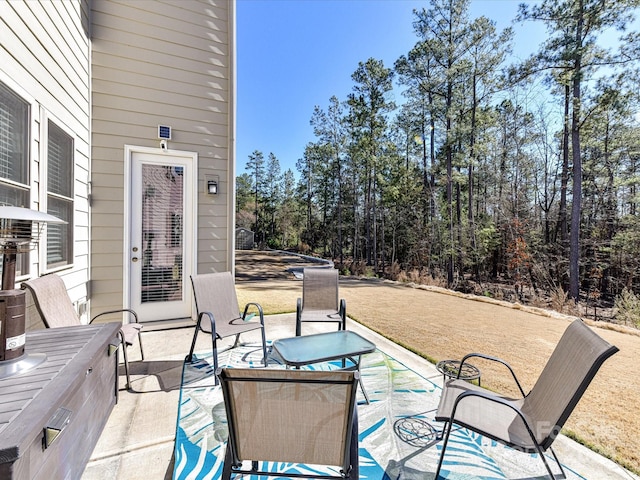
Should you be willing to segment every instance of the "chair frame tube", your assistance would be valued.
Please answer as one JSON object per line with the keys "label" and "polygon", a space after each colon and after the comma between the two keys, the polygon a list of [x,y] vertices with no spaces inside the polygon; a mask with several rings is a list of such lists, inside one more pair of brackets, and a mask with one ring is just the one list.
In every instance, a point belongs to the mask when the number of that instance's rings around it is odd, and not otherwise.
{"label": "chair frame tube", "polygon": [[525,397],[526,395],[514,371],[510,365],[505,361],[497,357],[484,354],[480,353],[469,353],[463,357],[460,363],[460,367],[458,373],[457,379],[459,379],[462,371],[462,365],[470,358],[480,358],[491,361],[499,363],[505,366],[510,372],[522,396]]}
{"label": "chair frame tube", "polygon": [[[123,360],[125,369],[126,383],[125,389],[130,390],[131,388],[131,384],[129,366],[127,351],[127,346],[124,332],[121,328],[118,335],[120,336],[123,353]],[[89,322],[90,324],[99,317],[106,315],[126,312],[133,316],[136,324],[139,324],[137,313],[131,309],[126,308],[124,309],[119,309],[102,312],[94,316]],[[141,332],[137,334],[141,355],[141,360],[144,361],[144,353]]]}

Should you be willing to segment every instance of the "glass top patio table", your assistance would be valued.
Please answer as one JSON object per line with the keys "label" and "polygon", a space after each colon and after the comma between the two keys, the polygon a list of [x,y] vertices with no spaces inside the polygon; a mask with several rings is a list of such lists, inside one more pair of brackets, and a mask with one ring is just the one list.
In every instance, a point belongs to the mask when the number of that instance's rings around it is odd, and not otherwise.
{"label": "glass top patio table", "polygon": [[364,354],[374,352],[376,345],[350,330],[341,330],[331,332],[286,338],[273,341],[273,347],[287,365],[296,367],[339,359],[358,357]]}
{"label": "glass top patio table", "polygon": [[[349,330],[339,330],[331,332],[286,338],[274,341],[272,346],[287,366],[299,367],[311,364],[343,359],[343,369],[360,371],[361,355],[375,351],[375,344],[365,339],[359,335]],[[359,382],[367,404],[371,403],[360,377]],[[345,367],[344,361],[347,357],[352,362],[353,366]]]}

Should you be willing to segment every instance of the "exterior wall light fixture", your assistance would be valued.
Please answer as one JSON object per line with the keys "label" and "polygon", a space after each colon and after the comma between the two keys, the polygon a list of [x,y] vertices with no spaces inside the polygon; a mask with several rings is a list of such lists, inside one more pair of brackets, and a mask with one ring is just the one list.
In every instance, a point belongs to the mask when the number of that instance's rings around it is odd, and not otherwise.
{"label": "exterior wall light fixture", "polygon": [[210,195],[217,195],[219,191],[219,177],[217,176],[205,176],[206,189],[206,193]]}

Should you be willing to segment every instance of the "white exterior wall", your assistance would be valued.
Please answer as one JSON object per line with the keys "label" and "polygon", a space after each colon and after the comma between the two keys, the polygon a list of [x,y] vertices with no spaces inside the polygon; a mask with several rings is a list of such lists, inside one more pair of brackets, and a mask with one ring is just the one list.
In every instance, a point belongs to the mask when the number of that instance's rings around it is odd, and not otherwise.
{"label": "white exterior wall", "polygon": [[[159,124],[172,126],[172,134],[168,149],[198,152],[197,272],[232,270],[233,264],[235,187],[234,148],[235,71],[234,34],[235,4],[233,0],[138,0],[134,1],[92,0],[91,6],[93,72],[92,151],[91,192],[92,204],[91,283],[92,311],[122,307],[125,297],[123,277],[129,267],[124,264],[124,236],[128,213],[125,198],[124,146],[129,145],[161,149],[156,129]],[[218,175],[220,182],[220,193],[214,197],[205,194],[204,174]]]}
{"label": "white exterior wall", "polygon": [[[45,185],[40,185],[40,179],[43,175],[40,162],[46,140],[47,122],[49,118],[74,138],[75,175],[74,194],[74,253],[73,266],[57,271],[64,279],[73,302],[82,302],[86,300],[89,265],[89,220],[88,187],[90,155],[90,86],[91,64],[88,25],[88,6],[86,0],[50,1],[4,1],[0,1],[0,80],[31,105],[30,132],[30,160],[31,208],[39,210],[41,201],[46,195]],[[16,279],[18,284],[21,280],[47,273],[44,269],[45,262],[40,258],[40,251],[36,250],[31,253],[30,275]]]}

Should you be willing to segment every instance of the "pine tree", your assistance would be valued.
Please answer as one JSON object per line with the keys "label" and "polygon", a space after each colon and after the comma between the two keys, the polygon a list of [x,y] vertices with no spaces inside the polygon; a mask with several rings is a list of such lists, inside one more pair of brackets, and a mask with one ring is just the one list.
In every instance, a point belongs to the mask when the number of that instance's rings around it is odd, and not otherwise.
{"label": "pine tree", "polygon": [[610,29],[624,30],[627,24],[634,19],[633,8],[639,5],[638,0],[545,0],[540,4],[531,6],[520,4],[519,20],[533,20],[545,22],[551,35],[541,47],[539,52],[522,68],[525,75],[533,71],[558,70],[563,72],[562,78],[567,78],[571,99],[571,117],[570,126],[572,170],[573,176],[571,222],[569,245],[570,251],[569,265],[570,297],[577,302],[580,296],[580,234],[582,210],[582,158],[580,129],[584,120],[582,106],[584,85],[600,67],[621,65],[638,58],[639,39],[637,35],[629,35],[622,37],[619,51],[615,53],[600,47],[597,42],[599,35]]}

